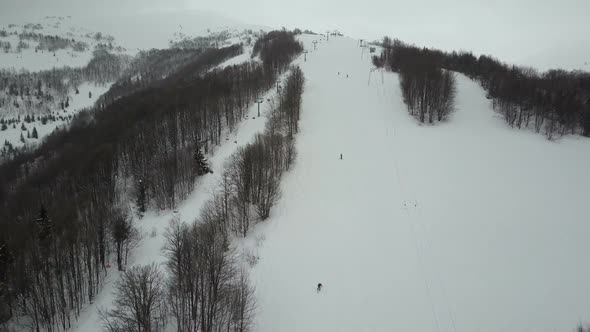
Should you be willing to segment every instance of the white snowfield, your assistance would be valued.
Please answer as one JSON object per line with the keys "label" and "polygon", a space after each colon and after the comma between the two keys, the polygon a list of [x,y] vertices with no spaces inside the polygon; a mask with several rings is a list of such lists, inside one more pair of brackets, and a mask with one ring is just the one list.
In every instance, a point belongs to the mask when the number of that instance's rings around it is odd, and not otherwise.
{"label": "white snowfield", "polygon": [[244,50],[242,54],[238,55],[227,60],[215,67],[217,69],[222,69],[226,67],[237,65],[239,65],[246,62],[251,60],[252,51],[252,47],[244,47]]}
{"label": "white snowfield", "polygon": [[5,69],[9,69],[14,68],[18,70],[38,71],[45,70],[49,70],[53,68],[72,67],[84,67],[91,60],[93,55],[91,50],[84,52],[76,52],[70,49],[61,49],[54,52],[42,51],[35,52],[33,48],[23,50],[19,53],[14,52],[10,53],[6,53],[0,50],[0,68]]}
{"label": "white snowfield", "polygon": [[[587,213],[590,163],[590,140],[582,137],[566,137],[554,142],[547,141],[542,135],[523,130],[510,129],[491,109],[482,89],[464,76],[458,75],[458,92],[455,114],[445,123],[421,126],[408,114],[401,98],[397,75],[374,73],[369,81],[370,61],[353,39],[333,37],[317,45],[313,52],[312,37],[304,36],[305,46],[310,52],[302,66],[307,80],[297,144],[298,155],[294,167],[282,182],[282,198],[267,221],[257,227],[251,238],[264,238],[257,250],[259,261],[252,273],[258,299],[257,332],[293,331],[571,331],[580,323],[590,323],[590,267],[587,263],[590,224]],[[315,287],[321,282],[324,288],[318,294]]]}
{"label": "white snowfield", "polygon": [[[0,42],[11,42],[11,49],[7,52],[0,48],[0,69],[15,69],[16,71],[25,70],[32,72],[56,68],[69,67],[74,68],[83,67],[87,65],[93,57],[93,51],[98,44],[108,44],[107,39],[96,40],[94,37],[98,31],[93,32],[80,26],[84,26],[84,21],[79,19],[74,20],[70,17],[47,17],[23,24],[16,25],[10,24],[0,24],[0,31],[5,31],[9,35],[5,37],[0,37]],[[28,48],[17,51],[17,46],[19,42],[19,36],[11,33],[19,34],[25,32],[39,34],[50,36],[59,36],[60,38],[71,39],[86,43],[88,47],[85,51],[76,51],[69,47],[55,51],[41,50],[35,51],[35,48],[40,44],[36,41],[27,39],[23,40],[28,46]],[[113,40],[111,43],[115,48],[119,46],[117,42]],[[121,53],[123,52],[113,48],[112,53]],[[31,29],[31,25],[38,25],[39,29]]]}

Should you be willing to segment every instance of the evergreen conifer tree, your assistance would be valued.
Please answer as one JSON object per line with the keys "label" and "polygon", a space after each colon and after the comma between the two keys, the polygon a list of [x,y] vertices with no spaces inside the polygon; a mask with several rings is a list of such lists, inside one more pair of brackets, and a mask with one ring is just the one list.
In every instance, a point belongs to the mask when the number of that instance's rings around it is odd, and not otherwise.
{"label": "evergreen conifer tree", "polygon": [[207,160],[204,156],[200,148],[198,146],[197,149],[194,155],[195,163],[196,161],[197,175],[199,175],[200,176],[211,172]]}
{"label": "evergreen conifer tree", "polygon": [[140,212],[140,213],[144,213],[146,210],[146,194],[145,183],[140,178],[138,185],[138,190],[137,205]]}
{"label": "evergreen conifer tree", "polygon": [[38,231],[37,235],[40,242],[45,242],[51,235],[53,231],[53,222],[49,218],[46,209],[42,203],[40,208],[38,217],[36,221]]}

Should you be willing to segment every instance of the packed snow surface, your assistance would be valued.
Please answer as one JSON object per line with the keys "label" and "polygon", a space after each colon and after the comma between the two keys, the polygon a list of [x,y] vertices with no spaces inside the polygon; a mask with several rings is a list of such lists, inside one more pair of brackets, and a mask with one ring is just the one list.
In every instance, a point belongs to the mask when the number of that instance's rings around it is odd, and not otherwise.
{"label": "packed snow surface", "polygon": [[222,69],[229,66],[239,65],[243,63],[251,60],[252,50],[252,48],[248,47],[244,47],[244,52],[223,62],[217,66],[218,69]]}
{"label": "packed snow surface", "polygon": [[[567,136],[555,142],[547,141],[542,135],[523,130],[510,129],[492,110],[483,90],[473,81],[459,74],[455,114],[446,122],[434,125],[420,125],[408,114],[402,101],[397,75],[376,71],[370,74],[370,59],[354,39],[333,37],[319,43],[315,52],[311,43],[314,37],[304,36],[305,46],[310,52],[302,66],[307,80],[296,147],[298,151],[296,163],[282,183],[283,196],[268,220],[259,225],[251,237],[262,239],[254,249],[260,258],[252,273],[258,301],[257,331],[570,331],[581,322],[590,322],[590,267],[587,263],[588,236],[590,227],[587,216],[587,191],[590,186],[590,139]],[[315,288],[320,281],[324,288],[318,293]]]}

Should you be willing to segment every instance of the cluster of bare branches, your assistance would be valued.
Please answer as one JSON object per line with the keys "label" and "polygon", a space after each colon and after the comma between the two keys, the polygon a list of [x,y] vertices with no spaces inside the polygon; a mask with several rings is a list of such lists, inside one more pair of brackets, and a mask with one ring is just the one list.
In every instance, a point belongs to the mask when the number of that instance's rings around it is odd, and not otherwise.
{"label": "cluster of bare branches", "polygon": [[456,83],[453,73],[447,70],[443,70],[438,64],[436,58],[431,56],[428,51],[407,45],[397,40],[392,42],[387,37],[384,41],[383,61],[378,58],[374,58],[374,64],[381,66],[386,65],[390,69],[399,73],[400,84],[404,100],[410,114],[423,123],[427,120],[432,124],[435,120],[442,121],[452,112],[454,106],[454,100],[456,93]]}
{"label": "cluster of bare branches", "polygon": [[[23,241],[20,248],[26,252],[15,252],[10,243],[0,240],[0,297],[0,310],[3,322],[12,317],[21,317],[20,324],[32,330],[65,330],[71,327],[72,315],[78,316],[85,302],[94,298],[99,289],[108,265],[108,257],[115,252],[118,258],[118,266],[121,271],[126,263],[128,253],[138,242],[140,238],[132,218],[124,207],[120,206],[103,207],[99,210],[88,210],[78,226],[69,229],[70,224],[66,224],[73,216],[68,214],[73,211],[55,211],[52,215],[42,205],[31,228],[27,229],[31,236],[19,233],[26,224],[22,224],[16,229],[18,240]],[[96,217],[91,220],[87,219],[91,213]],[[109,223],[109,218],[114,218],[113,222]],[[98,223],[93,228],[92,223]]]}
{"label": "cluster of bare branches", "polygon": [[254,142],[238,150],[232,157],[226,171],[222,176],[220,185],[212,200],[208,202],[197,221],[191,226],[174,221],[167,234],[166,251],[169,259],[167,266],[170,277],[169,287],[170,305],[177,324],[178,331],[250,331],[255,311],[255,299],[245,271],[238,267],[228,243],[230,236],[246,236],[254,222],[268,218],[271,208],[279,197],[279,182],[282,174],[288,169],[294,158],[293,134],[297,131],[297,127],[304,84],[304,77],[300,67],[293,67],[283,84],[283,88],[271,105],[270,119],[264,134],[257,135]]}
{"label": "cluster of bare branches", "polygon": [[101,310],[100,314],[104,329],[111,332],[153,332],[164,331],[166,325],[168,313],[168,307],[166,295],[165,278],[157,265],[151,264],[152,265],[137,266],[125,272],[120,280],[118,280],[115,286],[115,299],[113,303],[112,309]]}
{"label": "cluster of bare branches", "polygon": [[266,66],[271,66],[277,68],[285,69],[297,55],[303,51],[303,46],[295,38],[296,32],[294,32],[283,30],[275,30],[267,33],[258,38],[254,45],[253,49],[252,58],[259,54],[261,59]]}
{"label": "cluster of bare branches", "polygon": [[167,268],[170,276],[168,283],[169,304],[171,312],[175,319],[178,331],[237,331],[242,332],[249,331],[253,322],[255,307],[254,289],[249,285],[247,273],[243,268],[239,268],[232,251],[229,247],[229,237],[221,225],[212,220],[199,220],[191,226],[174,220],[167,233],[167,243],[165,248],[168,258]]}
{"label": "cluster of bare branches", "polygon": [[214,220],[224,225],[226,230],[237,236],[246,236],[250,228],[256,220],[265,220],[270,215],[270,210],[280,195],[279,182],[283,173],[288,170],[295,157],[294,136],[298,129],[297,124],[299,117],[302,96],[304,85],[304,77],[300,67],[293,67],[289,75],[284,81],[282,90],[270,103],[271,109],[265,132],[256,136],[253,142],[239,149],[232,157],[226,171],[223,175],[219,191],[208,204],[202,217],[208,220]]}

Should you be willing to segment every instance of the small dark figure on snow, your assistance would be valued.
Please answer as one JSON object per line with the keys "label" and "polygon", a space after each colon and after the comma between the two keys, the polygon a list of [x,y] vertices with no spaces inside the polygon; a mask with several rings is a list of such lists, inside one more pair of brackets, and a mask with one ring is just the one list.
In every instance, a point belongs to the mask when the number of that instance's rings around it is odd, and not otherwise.
{"label": "small dark figure on snow", "polygon": [[318,283],[317,288],[317,292],[319,293],[321,291],[322,287],[322,283]]}
{"label": "small dark figure on snow", "polygon": [[342,161],[343,157],[342,152],[340,155],[340,158]]}

